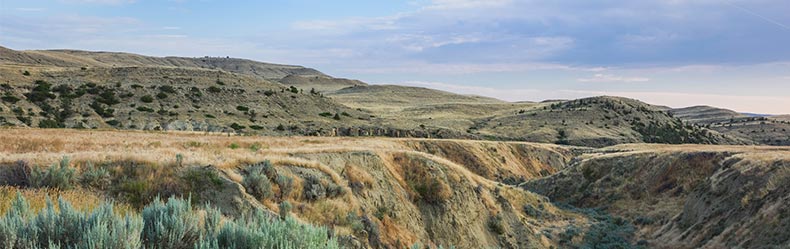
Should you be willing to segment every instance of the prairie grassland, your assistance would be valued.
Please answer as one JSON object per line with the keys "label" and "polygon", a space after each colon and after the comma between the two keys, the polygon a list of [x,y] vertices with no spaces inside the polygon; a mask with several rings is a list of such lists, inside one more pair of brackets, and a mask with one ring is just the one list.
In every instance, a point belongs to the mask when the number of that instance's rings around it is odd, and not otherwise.
{"label": "prairie grassland", "polygon": [[6,163],[24,159],[35,164],[48,164],[56,161],[63,156],[69,156],[74,161],[100,161],[131,160],[158,163],[175,161],[176,154],[183,154],[184,164],[214,165],[219,167],[236,165],[240,162],[263,160],[267,156],[280,155],[312,148],[332,149],[363,148],[391,148],[399,146],[387,139],[300,137],[258,137],[188,132],[158,132],[60,129],[34,129],[4,128],[0,131],[0,163]]}
{"label": "prairie grassland", "polygon": [[[0,134],[0,164],[6,164],[21,160],[25,160],[35,165],[48,165],[67,155],[76,164],[84,162],[132,161],[148,163],[155,165],[174,165],[178,154],[182,155],[184,165],[211,165],[223,168],[233,168],[239,165],[267,160],[280,164],[318,169],[328,174],[336,184],[341,182],[343,177],[327,167],[317,162],[293,156],[297,154],[322,153],[337,153],[359,151],[368,151],[376,153],[384,158],[393,153],[407,153],[425,157],[458,170],[471,181],[489,186],[493,183],[468,170],[464,166],[442,157],[415,150],[409,143],[426,139],[391,138],[371,137],[278,137],[240,136],[225,134],[190,132],[161,132],[94,130],[2,128]],[[604,148],[599,151],[606,152],[639,153],[643,151],[726,151],[740,153],[755,159],[763,157],[767,159],[787,157],[790,151],[790,147],[754,146],[676,145],[646,144],[626,144]],[[519,143],[549,150],[560,150],[559,146],[551,144],[454,140],[442,140],[456,142],[468,147],[483,144],[496,145]],[[591,153],[587,156],[597,156],[597,153]]]}

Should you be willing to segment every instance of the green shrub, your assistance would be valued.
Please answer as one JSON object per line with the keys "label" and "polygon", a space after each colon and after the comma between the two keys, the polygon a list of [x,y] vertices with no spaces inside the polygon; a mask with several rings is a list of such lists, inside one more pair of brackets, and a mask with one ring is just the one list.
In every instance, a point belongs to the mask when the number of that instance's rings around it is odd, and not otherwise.
{"label": "green shrub", "polygon": [[30,76],[31,74],[29,71],[25,70],[22,74],[25,76]]}
{"label": "green shrub", "polygon": [[9,103],[14,104],[20,100],[20,99],[14,96],[6,94],[5,96],[1,97],[0,98],[3,101]]}
{"label": "green shrub", "polygon": [[319,113],[318,115],[324,117],[332,117],[332,114],[328,112],[321,112],[323,113]]}
{"label": "green shrub", "polygon": [[101,92],[96,100],[97,102],[105,104],[109,106],[111,106],[120,103],[120,100],[115,96],[115,92],[110,89],[106,89]]}
{"label": "green shrub", "polygon": [[120,121],[116,120],[111,120],[104,122],[107,123],[109,125],[114,126],[118,126],[120,123]]}
{"label": "green shrub", "polygon": [[[224,219],[217,209],[208,207],[203,210],[193,208],[189,201],[175,198],[171,198],[164,202],[157,198],[144,208],[141,216],[132,214],[124,216],[115,214],[112,203],[104,203],[89,213],[76,210],[65,200],[59,199],[57,208],[47,199],[47,207],[35,214],[29,204],[18,192],[8,211],[0,219],[0,247],[5,248],[116,248],[120,249],[157,248],[206,248],[210,249],[229,248],[339,248],[336,239],[329,238],[327,229],[299,223],[291,217],[276,219],[258,209],[249,215],[239,219],[228,218]],[[291,210],[287,207],[280,210]]]}
{"label": "green shrub", "polygon": [[248,107],[239,105],[240,106],[238,106],[235,108],[239,111],[245,112],[249,110],[249,108]]}
{"label": "green shrub", "polygon": [[303,185],[303,195],[307,200],[312,201],[318,200],[326,197],[327,193],[326,188],[321,181],[319,177],[312,175],[310,175],[305,178]]}
{"label": "green shrub", "polygon": [[214,171],[209,169],[199,168],[187,170],[181,178],[186,182],[189,188],[192,193],[198,194],[207,190],[219,188],[222,184],[222,181],[218,174]]}
{"label": "green shrub", "polygon": [[199,226],[201,218],[199,214],[193,211],[190,202],[171,197],[166,203],[157,198],[142,210],[142,217],[144,225],[142,232],[142,240],[146,248],[192,248],[198,241],[201,237],[201,230]]}
{"label": "green shrub", "polygon": [[149,95],[145,95],[140,98],[140,101],[144,103],[152,103],[154,99],[153,98],[153,97]]}
{"label": "green shrub", "polygon": [[56,97],[55,94],[51,93],[51,84],[41,80],[35,80],[35,86],[30,93],[26,94],[27,99],[31,102],[42,102],[49,99],[53,99]]}
{"label": "green shrub", "polygon": [[66,126],[62,123],[57,121],[58,120],[48,119],[44,119],[39,122],[39,128],[63,128]]}
{"label": "green shrub", "polygon": [[88,163],[86,169],[82,173],[79,178],[79,182],[83,187],[100,189],[102,190],[107,188],[111,183],[111,177],[109,171],[102,167],[94,167],[93,164]]}
{"label": "green shrub", "polygon": [[283,175],[279,174],[276,180],[277,185],[280,187],[281,197],[282,199],[286,199],[292,192],[294,188],[293,178]]}
{"label": "green shrub", "polygon": [[255,125],[250,125],[249,127],[254,130],[262,130],[264,127],[263,126]]}
{"label": "green shrub", "polygon": [[285,220],[290,212],[292,208],[292,205],[287,201],[282,201],[279,206],[279,214],[281,219]]}
{"label": "green shrub", "polygon": [[164,99],[168,97],[168,95],[163,92],[158,93],[156,96],[158,99]]}
{"label": "green shrub", "polygon": [[264,171],[263,166],[257,165],[252,165],[249,169],[243,180],[243,184],[247,192],[259,199],[262,200],[271,198],[273,196],[273,192],[270,180],[269,179]]}
{"label": "green shrub", "polygon": [[234,122],[234,123],[231,124],[230,127],[231,128],[238,131],[238,130],[242,130],[246,128],[246,126],[239,125],[239,124]]}
{"label": "green shrub", "polygon": [[115,110],[111,108],[104,108],[104,106],[97,101],[93,101],[90,105],[91,108],[99,115],[104,118],[114,117],[114,114],[113,114]]}
{"label": "green shrub", "polygon": [[346,189],[341,186],[334,183],[328,183],[325,188],[326,190],[326,194],[329,198],[341,196],[345,194],[346,193]]}
{"label": "green shrub", "polygon": [[18,192],[10,208],[0,220],[0,244],[4,248],[106,248],[133,249],[142,248],[140,233],[143,227],[143,223],[139,216],[133,215],[122,216],[115,214],[112,203],[104,203],[89,213],[80,212],[63,199],[58,199],[58,207],[56,208],[50,199],[47,199],[46,207],[37,213],[33,213],[26,199]]}
{"label": "green shrub", "polygon": [[[289,217],[283,220],[271,220],[268,215],[259,210],[248,218],[236,220],[232,222],[225,222],[217,235],[216,239],[218,248],[317,248],[326,248],[331,249],[340,247],[335,239],[329,239],[327,233],[327,229],[313,227],[309,225],[304,225]],[[207,238],[208,241],[213,241],[213,238]]]}
{"label": "green shrub", "polygon": [[504,233],[504,229],[503,218],[499,215],[494,215],[496,216],[491,216],[488,222],[488,224],[489,230],[495,233],[500,235]]}
{"label": "green shrub", "polygon": [[221,92],[221,89],[217,87],[213,86],[209,86],[211,87],[207,88],[207,91],[213,93],[217,93]]}
{"label": "green shrub", "polygon": [[160,86],[159,89],[161,92],[175,94],[176,92],[175,88],[171,86],[167,85],[163,85],[165,86]]}
{"label": "green shrub", "polygon": [[135,109],[142,112],[155,112],[155,110],[151,108],[143,106],[140,106]]}
{"label": "green shrub", "polygon": [[31,171],[30,183],[32,187],[43,188],[56,188],[62,190],[71,189],[76,179],[75,168],[70,166],[68,157],[63,157],[59,163],[52,165],[46,169],[42,169],[41,167],[33,167]]}

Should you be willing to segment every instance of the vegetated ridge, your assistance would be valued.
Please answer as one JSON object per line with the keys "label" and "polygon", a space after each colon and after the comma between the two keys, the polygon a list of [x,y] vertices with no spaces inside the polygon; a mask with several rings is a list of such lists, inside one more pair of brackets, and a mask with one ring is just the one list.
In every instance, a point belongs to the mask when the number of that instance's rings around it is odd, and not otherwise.
{"label": "vegetated ridge", "polygon": [[461,95],[427,88],[386,85],[369,85],[359,81],[331,77],[316,70],[297,66],[263,63],[248,60],[216,57],[187,58],[181,57],[153,57],[124,53],[59,50],[18,51],[2,48],[0,52],[0,95],[0,125],[52,128],[98,128],[202,131],[273,135],[370,136],[514,140],[599,147],[623,143],[643,142],[658,143],[739,144],[766,143],[765,139],[720,132],[691,122],[683,123],[662,109],[636,100],[607,96],[573,100],[513,103],[485,97]]}

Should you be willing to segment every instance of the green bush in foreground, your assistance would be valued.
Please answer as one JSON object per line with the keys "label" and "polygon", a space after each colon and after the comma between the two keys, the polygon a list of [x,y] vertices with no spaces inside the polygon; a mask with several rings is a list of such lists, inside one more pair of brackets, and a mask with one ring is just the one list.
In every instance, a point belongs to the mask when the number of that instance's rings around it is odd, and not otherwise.
{"label": "green bush in foreground", "polygon": [[38,213],[33,213],[27,201],[18,193],[10,208],[5,215],[0,218],[0,244],[4,248],[120,248],[128,249],[141,248],[140,233],[143,227],[143,223],[139,216],[131,215],[121,216],[114,213],[112,203],[104,203],[90,213],[84,213],[77,210],[63,199],[59,199],[57,208],[48,198],[46,207]]}
{"label": "green bush in foreground", "polygon": [[0,245],[4,248],[139,248],[205,248],[209,249],[222,248],[339,248],[336,240],[328,237],[326,228],[319,228],[299,223],[291,218],[281,220],[259,211],[239,219],[231,219],[222,217],[219,210],[213,208],[193,209],[189,201],[171,197],[166,203],[157,198],[143,209],[142,216],[132,214],[124,216],[114,213],[112,203],[104,203],[91,212],[78,211],[63,199],[59,199],[57,208],[47,199],[47,207],[37,213],[33,212],[25,198],[18,193],[9,210],[0,219]]}

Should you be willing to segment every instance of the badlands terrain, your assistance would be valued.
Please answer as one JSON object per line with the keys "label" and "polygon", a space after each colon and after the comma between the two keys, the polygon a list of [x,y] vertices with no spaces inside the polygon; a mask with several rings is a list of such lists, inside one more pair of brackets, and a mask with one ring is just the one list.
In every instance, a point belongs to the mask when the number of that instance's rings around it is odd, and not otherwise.
{"label": "badlands terrain", "polygon": [[[782,116],[759,116],[706,106],[672,109],[625,98],[608,96],[538,102],[507,102],[486,97],[461,95],[431,89],[390,85],[371,85],[355,80],[335,78],[309,68],[229,58],[152,57],[122,53],[63,50],[21,51],[0,48],[0,215],[0,242],[6,249],[82,245],[97,247],[252,248],[273,244],[280,248],[405,248],[410,247],[501,248],[790,248],[790,146],[790,119]],[[57,223],[85,225],[68,230]],[[119,237],[127,238],[128,244],[111,244]]]}

